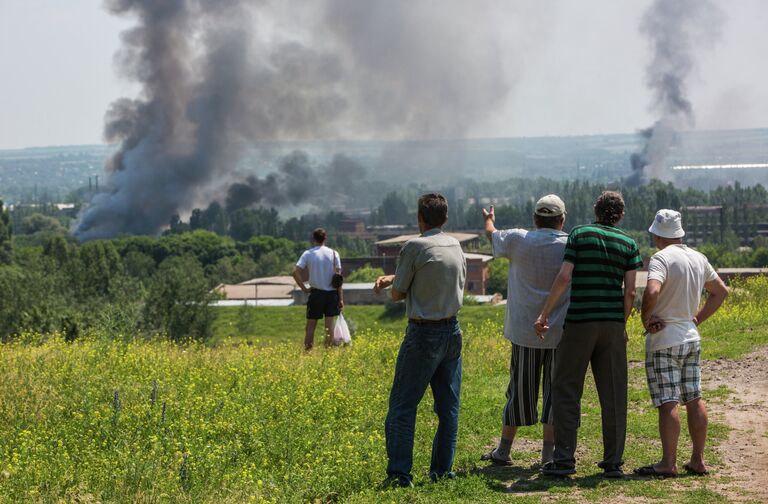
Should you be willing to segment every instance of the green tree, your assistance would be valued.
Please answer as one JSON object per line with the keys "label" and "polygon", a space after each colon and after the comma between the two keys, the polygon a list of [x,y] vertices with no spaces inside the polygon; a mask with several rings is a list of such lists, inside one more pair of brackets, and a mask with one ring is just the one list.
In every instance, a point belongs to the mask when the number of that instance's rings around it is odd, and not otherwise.
{"label": "green tree", "polygon": [[751,261],[753,267],[768,267],[768,246],[763,246],[755,249],[752,254]]}
{"label": "green tree", "polygon": [[195,230],[195,231],[178,234],[173,234],[161,237],[160,241],[165,247],[169,255],[177,256],[192,255],[204,266],[215,263],[224,257],[233,256],[237,254],[234,241],[230,238],[225,236],[220,236],[213,232],[204,230]]}
{"label": "green tree", "polygon": [[234,284],[259,276],[259,267],[255,261],[248,256],[239,255],[231,257],[227,257],[220,259],[215,265],[209,265],[205,267],[205,273],[209,280],[209,285],[212,287],[221,283]]}
{"label": "green tree", "polygon": [[173,214],[169,220],[169,229],[165,232],[168,234],[178,234],[186,232],[190,230],[190,225],[183,222],[178,214]]}
{"label": "green tree", "polygon": [[132,250],[127,253],[123,259],[123,262],[126,274],[140,280],[145,280],[150,278],[156,269],[156,264],[153,258],[149,255],[136,250]]}
{"label": "green tree", "polygon": [[194,208],[191,213],[189,224],[191,230],[201,229],[210,230],[209,225],[207,218],[207,214],[202,210],[198,208]]}
{"label": "green tree", "polygon": [[257,262],[257,276],[265,277],[270,276],[287,275],[294,260],[276,252],[272,251],[261,256]]}
{"label": "green tree", "polygon": [[43,244],[43,255],[53,260],[59,267],[63,267],[70,263],[77,255],[77,251],[76,246],[70,245],[64,237],[60,235],[55,235],[48,238]]}
{"label": "green tree", "polygon": [[214,313],[209,304],[216,297],[210,292],[201,264],[193,257],[170,257],[161,263],[150,284],[144,311],[144,321],[149,328],[166,335],[174,341],[205,340],[211,335]]}
{"label": "green tree", "polygon": [[0,200],[0,265],[5,264],[10,264],[13,259],[12,238],[11,240],[12,232],[11,216],[5,208],[2,200]]}
{"label": "green tree", "polygon": [[21,232],[25,234],[32,234],[40,232],[55,233],[65,233],[66,229],[63,227],[58,219],[38,213],[34,213],[22,219]]}
{"label": "green tree", "polygon": [[347,277],[344,281],[351,283],[368,283],[373,282],[380,276],[386,274],[382,268],[373,267],[369,264],[366,265],[356,270]]}
{"label": "green tree", "polygon": [[507,298],[509,260],[507,258],[499,257],[490,262],[489,267],[489,278],[486,287],[486,292],[491,294],[500,293],[505,298]]}
{"label": "green tree", "polygon": [[379,224],[407,224],[412,221],[409,213],[408,206],[398,193],[393,191],[386,196],[376,212],[376,219]]}
{"label": "green tree", "polygon": [[274,209],[256,208],[244,208],[236,210],[229,215],[229,233],[236,241],[245,241],[255,236],[266,235],[277,236],[280,232],[280,224],[278,212]]}
{"label": "green tree", "polygon": [[273,252],[289,261],[297,260],[303,249],[302,245],[286,238],[278,238],[271,236],[257,236],[243,243],[238,243],[237,248],[241,253],[249,256],[257,261],[265,254]]}
{"label": "green tree", "polygon": [[121,258],[112,242],[105,240],[97,240],[86,243],[80,247],[80,259],[82,266],[81,277],[83,281],[83,293],[86,297],[91,296],[108,296],[112,291],[112,283],[122,272],[123,267]]}
{"label": "green tree", "polygon": [[61,322],[68,312],[67,297],[62,287],[62,274],[55,268],[45,268],[45,258],[34,258],[23,268],[17,265],[9,266],[0,266],[0,338],[5,341],[25,330],[45,333],[61,328]]}
{"label": "green tree", "polygon": [[214,201],[204,212],[204,218],[208,225],[208,229],[222,236],[227,234],[229,227],[229,222],[227,212],[223,209],[219,203]]}

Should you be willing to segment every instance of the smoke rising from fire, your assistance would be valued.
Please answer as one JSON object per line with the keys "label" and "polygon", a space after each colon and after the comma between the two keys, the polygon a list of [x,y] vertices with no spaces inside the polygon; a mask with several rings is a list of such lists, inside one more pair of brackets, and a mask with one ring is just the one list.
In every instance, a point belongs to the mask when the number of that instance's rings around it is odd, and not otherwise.
{"label": "smoke rising from fire", "polygon": [[[459,138],[506,97],[511,82],[501,63],[502,45],[498,34],[484,28],[498,12],[500,2],[489,0],[471,2],[427,0],[320,0],[311,4],[294,0],[109,0],[104,4],[111,13],[136,19],[136,26],[122,34],[123,46],[115,61],[121,73],[142,85],[139,97],[114,101],[106,116],[105,139],[120,146],[107,165],[109,192],[98,194],[81,216],[74,234],[84,240],[121,234],[153,234],[163,228],[171,215],[182,213],[220,197],[232,208],[261,203],[277,205],[302,203],[313,198],[309,160],[299,154],[285,159],[275,173],[238,179],[246,153],[262,140],[308,140],[350,136],[361,138]],[[232,185],[224,194],[214,194],[224,181]]]}
{"label": "smoke rising from fire", "polygon": [[641,151],[632,155],[630,160],[633,173],[628,182],[635,184],[646,182],[651,178],[668,179],[671,175],[665,171],[664,161],[677,143],[679,132],[693,128],[696,122],[693,107],[688,97],[688,82],[694,67],[694,57],[696,49],[710,45],[719,38],[724,16],[711,0],[654,0],[641,21],[640,30],[648,39],[652,55],[646,69],[647,84],[652,93],[651,110],[659,114],[659,119],[650,127],[643,130],[638,134],[645,140]]}

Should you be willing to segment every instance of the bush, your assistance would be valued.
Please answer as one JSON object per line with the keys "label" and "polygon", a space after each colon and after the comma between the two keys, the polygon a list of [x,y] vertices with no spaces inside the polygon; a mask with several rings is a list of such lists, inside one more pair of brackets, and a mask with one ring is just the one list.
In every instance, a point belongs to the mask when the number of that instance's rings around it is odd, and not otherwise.
{"label": "bush", "polygon": [[385,304],[385,309],[381,316],[382,319],[387,319],[391,320],[403,318],[406,313],[406,303],[402,301],[397,302],[390,300]]}
{"label": "bush", "polygon": [[505,298],[507,298],[508,277],[509,259],[502,257],[501,258],[497,258],[490,262],[489,269],[489,279],[486,286],[486,292],[490,294],[500,293]]}
{"label": "bush", "polygon": [[352,283],[369,283],[374,282],[379,276],[383,276],[385,273],[382,268],[373,268],[369,263],[364,266],[356,270],[347,277],[345,281]]}
{"label": "bush", "polygon": [[207,340],[212,333],[214,313],[209,304],[216,296],[209,293],[203,269],[199,262],[193,257],[170,257],[160,264],[157,272],[151,281],[144,311],[144,323],[151,329],[167,335],[172,341]]}
{"label": "bush", "polygon": [[463,301],[463,305],[466,306],[476,306],[480,304],[477,298],[474,296],[470,294],[464,294]]}

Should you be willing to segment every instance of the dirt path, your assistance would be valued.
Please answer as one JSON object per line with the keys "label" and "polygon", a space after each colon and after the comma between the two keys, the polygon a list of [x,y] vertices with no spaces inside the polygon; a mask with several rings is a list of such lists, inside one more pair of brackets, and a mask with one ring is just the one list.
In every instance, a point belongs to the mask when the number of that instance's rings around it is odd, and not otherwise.
{"label": "dirt path", "polygon": [[706,390],[725,385],[731,393],[728,399],[714,399],[707,402],[710,418],[725,423],[732,429],[726,441],[717,448],[722,463],[712,466],[716,480],[722,480],[721,492],[734,501],[749,501],[768,502],[768,345],[739,360],[721,359],[704,362],[702,372],[703,385]]}

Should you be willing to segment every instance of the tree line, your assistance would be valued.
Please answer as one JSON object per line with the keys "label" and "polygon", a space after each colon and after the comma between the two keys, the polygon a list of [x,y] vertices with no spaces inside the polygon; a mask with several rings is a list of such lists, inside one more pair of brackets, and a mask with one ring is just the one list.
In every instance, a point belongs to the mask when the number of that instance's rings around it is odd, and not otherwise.
{"label": "tree line", "polygon": [[[177,340],[188,338],[204,339],[210,335],[213,314],[207,305],[212,298],[211,289],[220,283],[238,283],[249,278],[287,274],[301,252],[307,247],[311,230],[320,225],[329,229],[329,244],[340,251],[342,257],[370,256],[373,243],[338,231],[346,214],[336,211],[282,219],[276,209],[264,208],[227,209],[215,203],[204,209],[194,209],[186,221],[174,215],[162,236],[127,236],[78,244],[68,233],[69,220],[50,209],[44,214],[28,211],[16,221],[0,202],[0,338],[7,339],[27,331],[45,332],[60,331],[70,338],[94,329],[110,335],[163,334]],[[497,227],[530,227],[535,199],[547,193],[558,193],[565,201],[568,209],[567,228],[592,221],[592,204],[601,191],[607,188],[622,190],[626,203],[626,215],[621,225],[637,239],[644,257],[653,254],[646,230],[658,208],[672,208],[684,211],[684,226],[690,231],[697,216],[685,211],[692,206],[722,206],[706,225],[716,230],[697,246],[716,267],[768,267],[768,241],[763,237],[754,238],[758,224],[768,222],[768,195],[762,186],[742,187],[738,184],[707,192],[684,190],[656,181],[640,187],[607,186],[586,181],[556,181],[544,179],[514,179],[490,183],[466,180],[460,187],[444,191],[451,201],[448,229],[481,229],[482,223],[480,208],[489,204],[483,197],[496,202]],[[367,224],[411,224],[415,222],[415,198],[428,188],[416,185],[383,195],[382,203],[370,212]],[[492,263],[490,291],[503,292],[506,288],[506,268],[502,260]],[[377,272],[358,275],[364,281]],[[751,248],[738,247],[749,242]]]}

